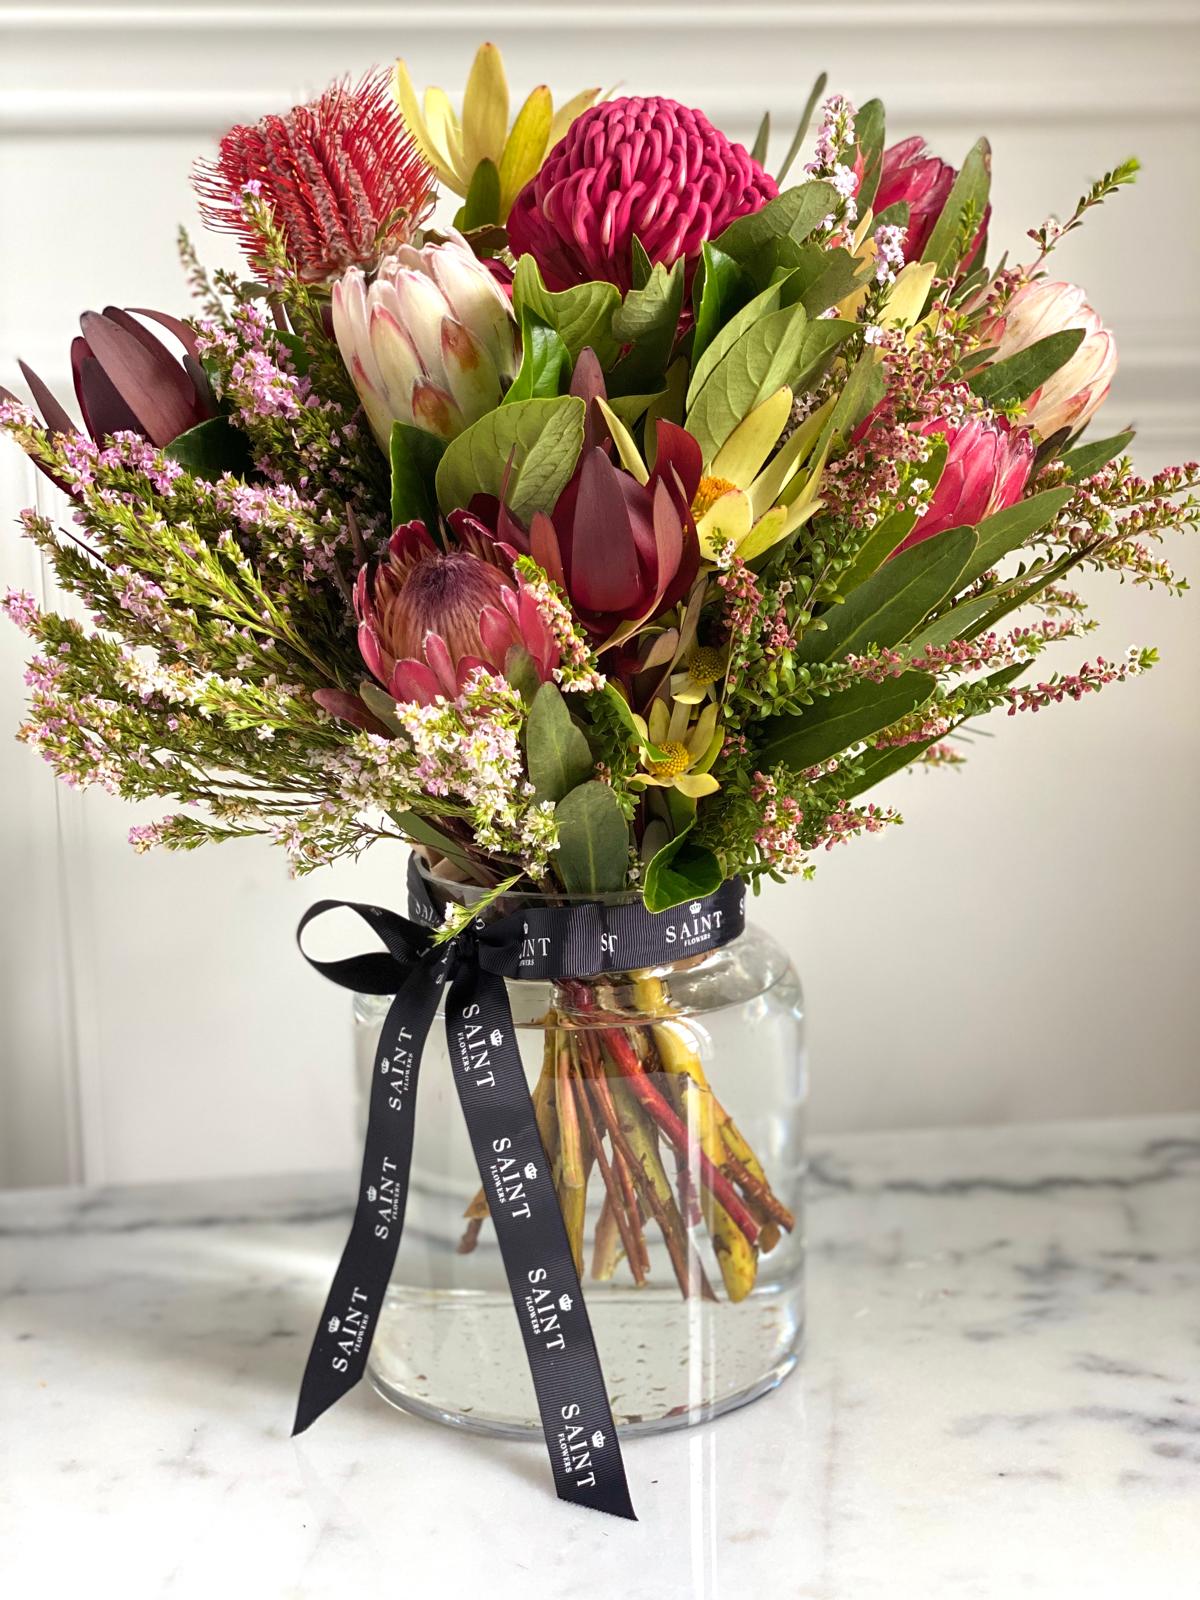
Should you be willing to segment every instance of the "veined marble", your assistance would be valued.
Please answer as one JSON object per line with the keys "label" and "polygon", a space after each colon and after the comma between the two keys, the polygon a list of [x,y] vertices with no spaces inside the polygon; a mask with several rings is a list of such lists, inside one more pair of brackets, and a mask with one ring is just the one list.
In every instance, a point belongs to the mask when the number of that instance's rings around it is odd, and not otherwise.
{"label": "veined marble", "polygon": [[473,1438],[389,1410],[363,1385],[297,1442],[287,1437],[307,1345],[347,1226],[352,1180],[324,1177],[102,1191],[16,1192],[0,1198],[0,1568],[5,1595],[167,1597],[228,1600],[370,1595],[648,1600],[1002,1600],[1019,1596],[1186,1600],[1200,1592],[1200,1117],[847,1138],[818,1144],[811,1183],[808,1348],[799,1370],[773,1395],[706,1428],[626,1444],[626,1464],[641,1522],[630,1525],[557,1504],[541,1446]]}

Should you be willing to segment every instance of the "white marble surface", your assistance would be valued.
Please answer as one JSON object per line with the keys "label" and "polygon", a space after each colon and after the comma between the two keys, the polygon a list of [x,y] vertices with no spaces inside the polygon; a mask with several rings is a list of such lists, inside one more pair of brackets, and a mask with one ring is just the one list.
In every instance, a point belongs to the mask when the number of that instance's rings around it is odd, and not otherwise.
{"label": "white marble surface", "polygon": [[7,1594],[274,1600],[275,1596],[611,1597],[623,1600],[985,1600],[1021,1596],[1188,1600],[1200,1591],[1200,1117],[839,1139],[816,1150],[812,1189],[809,1347],[798,1373],[766,1399],[705,1429],[627,1444],[626,1462],[641,1522],[629,1525],[557,1504],[540,1446],[471,1439],[388,1410],[362,1386],[297,1443],[287,1433],[308,1338],[345,1230],[350,1181],[318,1178],[115,1191],[16,1193],[0,1198],[0,1589]]}

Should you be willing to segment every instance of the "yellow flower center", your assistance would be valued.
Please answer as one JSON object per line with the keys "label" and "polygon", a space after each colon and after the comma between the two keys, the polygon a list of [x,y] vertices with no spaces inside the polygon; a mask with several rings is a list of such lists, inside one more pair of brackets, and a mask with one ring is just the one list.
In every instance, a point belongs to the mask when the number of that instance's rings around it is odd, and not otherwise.
{"label": "yellow flower center", "polygon": [[722,496],[737,489],[737,485],[724,478],[709,476],[702,476],[692,506],[692,514],[697,519],[703,517]]}
{"label": "yellow flower center", "polygon": [[663,759],[649,762],[649,770],[652,776],[659,779],[672,779],[686,771],[690,764],[691,759],[688,751],[684,745],[677,741],[665,741],[659,747],[663,754]]}
{"label": "yellow flower center", "polygon": [[697,685],[706,687],[715,682],[723,675],[725,668],[724,658],[721,651],[711,646],[700,646],[693,653],[688,668],[689,679]]}

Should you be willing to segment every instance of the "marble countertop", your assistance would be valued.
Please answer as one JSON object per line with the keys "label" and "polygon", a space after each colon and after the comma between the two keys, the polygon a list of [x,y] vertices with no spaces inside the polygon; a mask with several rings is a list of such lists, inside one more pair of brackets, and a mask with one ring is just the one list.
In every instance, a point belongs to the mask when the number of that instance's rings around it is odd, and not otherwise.
{"label": "marble countertop", "polygon": [[306,1345],[346,1228],[352,1180],[328,1176],[113,1190],[17,1192],[0,1197],[0,1565],[5,1593],[273,1600],[277,1596],[619,1597],[623,1600],[969,1600],[1028,1596],[1179,1600],[1196,1595],[1200,1565],[1200,1116],[840,1139],[817,1144],[811,1185],[808,1349],[799,1370],[773,1395],[706,1428],[626,1444],[626,1464],[641,1522],[628,1525],[556,1503],[541,1446],[477,1439],[392,1411],[362,1386],[298,1442],[287,1438]]}

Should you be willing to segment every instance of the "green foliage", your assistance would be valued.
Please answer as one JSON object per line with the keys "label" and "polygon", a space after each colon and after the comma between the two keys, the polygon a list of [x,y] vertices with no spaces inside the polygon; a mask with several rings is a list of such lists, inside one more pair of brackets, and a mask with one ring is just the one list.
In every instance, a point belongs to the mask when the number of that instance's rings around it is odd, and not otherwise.
{"label": "green foliage", "polygon": [[838,693],[816,702],[799,715],[773,718],[766,724],[759,752],[759,765],[780,765],[792,771],[801,771],[840,754],[849,747],[876,734],[927,702],[935,692],[935,680],[924,673],[908,671],[877,684],[864,678]]}
{"label": "green foliage", "polygon": [[971,388],[989,406],[997,410],[1005,410],[1026,400],[1073,356],[1085,336],[1085,329],[1071,328],[1047,336],[1002,361],[985,366],[971,380]]}
{"label": "green foliage", "polygon": [[684,294],[684,262],[681,257],[669,269],[660,263],[652,266],[643,285],[631,289],[613,316],[611,326],[614,337],[623,345],[631,346],[630,352],[617,365],[609,379],[609,392],[619,395],[631,394],[661,382],[669,361],[677,330]]}
{"label": "green foliage", "polygon": [[227,472],[239,477],[249,476],[253,463],[249,441],[244,433],[225,416],[215,416],[180,434],[165,447],[164,454],[198,477],[214,482]]}
{"label": "green foliage", "polygon": [[758,211],[736,219],[715,239],[716,246],[746,269],[760,284],[768,280],[781,258],[780,250],[788,245],[798,245],[813,234],[841,202],[831,184],[819,180],[813,180],[787,190]]}
{"label": "green foliage", "polygon": [[653,857],[647,866],[644,883],[644,898],[647,909],[653,912],[663,912],[694,898],[702,898],[719,888],[724,876],[720,861],[711,851],[694,843],[689,827],[664,844]]}
{"label": "green foliage", "polygon": [[978,546],[961,577],[959,587],[965,587],[993,568],[1006,556],[1043,528],[1061,511],[1071,498],[1073,490],[1069,487],[1044,491],[990,516],[977,525]]}
{"label": "green foliage", "polygon": [[859,108],[855,119],[856,153],[862,162],[862,176],[857,197],[858,214],[861,218],[873,204],[880,178],[885,137],[885,113],[882,101],[872,98]]}
{"label": "green foliage", "polygon": [[502,406],[525,400],[558,396],[569,387],[572,364],[570,354],[560,335],[533,310],[527,307],[521,316],[522,362],[515,379],[503,398]]}
{"label": "green foliage", "polygon": [[981,138],[966,156],[946,202],[926,244],[922,259],[935,265],[938,277],[953,277],[964,252],[970,246],[986,212],[990,188],[991,148],[988,140]]}
{"label": "green foliage", "polygon": [[529,774],[538,800],[560,801],[573,789],[587,780],[592,775],[593,761],[586,737],[572,719],[563,696],[555,684],[546,681],[539,688],[529,709],[525,732],[526,757]]}
{"label": "green foliage", "polygon": [[391,522],[393,529],[418,519],[432,535],[438,526],[435,486],[436,472],[445,449],[445,442],[426,430],[397,420],[393,422],[390,438],[391,486]]}
{"label": "green foliage", "polygon": [[850,654],[862,654],[871,646],[894,647],[910,635],[956,588],[978,542],[973,528],[947,529],[909,548],[891,560],[851,592],[844,603],[823,615],[824,628],[813,627],[796,648],[797,659],[804,661],[828,661]]}
{"label": "green foliage", "polygon": [[525,254],[518,262],[513,282],[513,309],[519,320],[528,308],[559,334],[568,350],[573,365],[584,348],[592,348],[606,369],[618,356],[619,344],[612,331],[612,320],[621,303],[620,292],[613,283],[591,282],[557,292],[547,291],[533,257]]}
{"label": "green foliage", "polygon": [[1110,461],[1124,452],[1135,437],[1133,430],[1126,430],[1118,434],[1104,439],[1086,442],[1067,452],[1061,458],[1064,466],[1076,482],[1084,480],[1097,472]]}
{"label": "green foliage", "polygon": [[568,894],[591,895],[619,890],[625,884],[629,855],[628,824],[613,788],[597,780],[589,780],[570,791],[556,806],[555,814],[558,826],[559,846],[554,856],[555,867]]}
{"label": "green foliage", "polygon": [[465,202],[456,215],[455,226],[463,232],[468,233],[500,222],[501,188],[498,168],[491,159],[485,157],[478,163],[472,176]]}
{"label": "green foliage", "polygon": [[743,275],[737,263],[711,242],[707,241],[702,245],[700,262],[693,281],[694,326],[691,354],[693,365],[704,355],[720,328],[726,325],[744,298]]}
{"label": "green foliage", "polygon": [[783,161],[776,175],[777,186],[781,188],[800,150],[809,127],[815,109],[825,90],[827,82],[827,74],[822,72],[814,82],[800,117],[791,143]]}
{"label": "green foliage", "polygon": [[516,518],[527,523],[536,510],[550,510],[575,469],[582,446],[585,405],[577,396],[516,401],[484,416],[449,443],[437,469],[436,487],[439,504],[444,512],[469,505],[475,494],[503,496]]}

